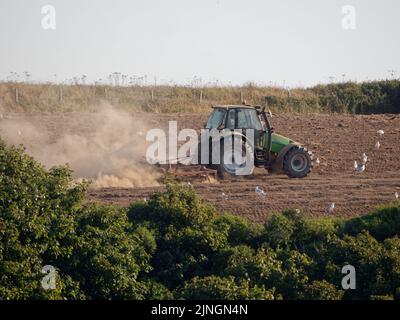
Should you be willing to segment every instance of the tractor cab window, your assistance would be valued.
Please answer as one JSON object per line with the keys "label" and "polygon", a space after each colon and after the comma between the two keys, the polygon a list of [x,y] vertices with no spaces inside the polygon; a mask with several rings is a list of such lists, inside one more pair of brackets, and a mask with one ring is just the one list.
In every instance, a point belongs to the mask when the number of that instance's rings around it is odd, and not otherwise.
{"label": "tractor cab window", "polygon": [[226,126],[227,128],[232,130],[235,129],[235,111],[234,109],[230,109],[228,113]]}
{"label": "tractor cab window", "polygon": [[223,122],[225,117],[226,110],[221,108],[216,108],[211,114],[207,122],[206,127],[208,129],[218,128]]}
{"label": "tractor cab window", "polygon": [[249,129],[262,130],[262,127],[256,110],[252,109],[238,109],[238,123],[237,128],[240,129]]}

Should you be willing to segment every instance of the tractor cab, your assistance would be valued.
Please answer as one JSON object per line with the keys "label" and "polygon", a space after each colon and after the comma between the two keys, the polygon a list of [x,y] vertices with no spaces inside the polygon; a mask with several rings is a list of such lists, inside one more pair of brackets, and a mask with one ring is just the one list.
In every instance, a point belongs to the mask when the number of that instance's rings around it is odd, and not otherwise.
{"label": "tractor cab", "polygon": [[253,129],[259,131],[263,129],[259,116],[260,112],[256,107],[242,106],[215,106],[207,121],[206,128],[211,129],[215,128],[220,129]]}
{"label": "tractor cab", "polygon": [[213,129],[215,128],[219,130],[225,129],[236,130],[242,130],[242,133],[245,137],[246,129],[254,129],[254,141],[255,163],[256,166],[266,165],[268,156],[265,149],[269,150],[268,141],[271,141],[272,130],[268,120],[267,115],[261,107],[243,105],[237,106],[230,105],[226,106],[217,106],[213,107],[213,111],[209,117],[206,126],[207,129]]}
{"label": "tractor cab", "polygon": [[[283,171],[290,177],[302,178],[308,175],[313,165],[313,158],[312,153],[291,139],[275,133],[269,122],[269,113],[264,111],[266,109],[259,106],[239,105],[225,105],[221,106],[214,106],[212,111],[205,126],[206,129],[210,129],[238,131],[242,130],[241,134],[243,142],[247,150],[251,149],[254,156],[254,166],[260,167],[264,167],[273,171]],[[246,129],[250,129],[254,130],[254,143],[247,147]],[[219,170],[220,174],[226,171],[231,174],[236,170],[230,170],[229,166],[221,163]],[[211,145],[210,149],[211,153],[213,148]]]}

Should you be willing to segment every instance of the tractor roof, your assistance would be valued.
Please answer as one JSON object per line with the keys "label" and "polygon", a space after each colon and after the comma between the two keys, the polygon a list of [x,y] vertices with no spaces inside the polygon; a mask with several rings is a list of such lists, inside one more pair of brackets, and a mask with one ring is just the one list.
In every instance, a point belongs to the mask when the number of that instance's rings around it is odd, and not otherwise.
{"label": "tractor roof", "polygon": [[243,109],[258,109],[262,108],[260,106],[242,105],[216,105],[211,107],[213,108],[232,109],[236,108]]}

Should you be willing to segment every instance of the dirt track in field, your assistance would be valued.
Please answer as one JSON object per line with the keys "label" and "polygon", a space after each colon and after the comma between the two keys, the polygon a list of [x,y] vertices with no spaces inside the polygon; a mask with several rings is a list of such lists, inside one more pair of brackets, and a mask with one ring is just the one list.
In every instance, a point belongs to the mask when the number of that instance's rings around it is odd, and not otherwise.
{"label": "dirt track in field", "polygon": [[[228,211],[248,218],[255,221],[264,221],[271,212],[280,211],[286,208],[299,208],[308,216],[320,216],[328,214],[326,210],[328,203],[335,202],[335,210],[328,215],[343,216],[353,216],[368,212],[376,206],[395,200],[394,192],[400,193],[400,115],[376,115],[366,116],[277,114],[271,120],[275,131],[303,143],[321,160],[309,177],[302,179],[290,179],[283,175],[269,175],[264,169],[257,169],[253,176],[245,178],[234,178],[211,184],[193,182],[194,188],[202,198],[216,206],[219,211]],[[55,137],[67,131],[75,132],[84,131],[89,133],[95,129],[90,122],[91,116],[87,114],[78,114],[8,114],[3,117],[10,119],[22,119],[39,124]],[[128,206],[133,200],[147,198],[152,191],[164,189],[160,187],[128,188],[104,188],[96,190],[90,190],[88,196],[89,200]],[[179,128],[187,128],[200,129],[206,119],[206,115],[196,114],[159,114],[140,113],[131,115],[137,120],[142,121],[151,127],[166,128],[169,120],[177,120]],[[355,173],[353,166],[354,159],[358,161],[363,151],[369,156],[365,173]],[[257,185],[267,192],[267,197],[262,197],[254,192]],[[379,151],[374,147],[378,140],[381,145]],[[384,135],[380,136],[376,130],[384,130]],[[148,174],[143,169],[143,175]]]}

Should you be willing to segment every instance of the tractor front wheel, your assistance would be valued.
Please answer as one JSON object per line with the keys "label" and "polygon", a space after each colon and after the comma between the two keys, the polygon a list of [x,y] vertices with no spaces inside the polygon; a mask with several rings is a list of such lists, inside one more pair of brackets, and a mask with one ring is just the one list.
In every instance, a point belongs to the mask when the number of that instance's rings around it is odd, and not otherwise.
{"label": "tractor front wheel", "polygon": [[295,146],[287,152],[285,156],[283,162],[283,171],[291,178],[302,178],[307,176],[311,172],[313,165],[313,157],[312,153],[305,148],[300,146]]}

